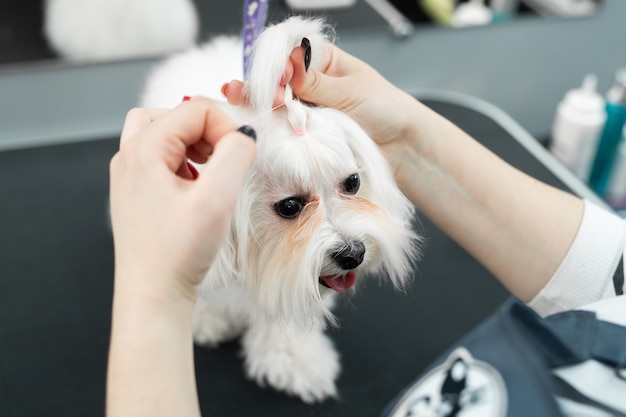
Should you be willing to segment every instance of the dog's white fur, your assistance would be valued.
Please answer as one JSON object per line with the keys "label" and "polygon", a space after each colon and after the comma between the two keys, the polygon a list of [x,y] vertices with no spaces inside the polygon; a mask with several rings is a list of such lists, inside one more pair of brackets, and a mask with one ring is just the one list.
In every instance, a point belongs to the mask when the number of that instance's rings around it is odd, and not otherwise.
{"label": "dog's white fur", "polygon": [[[241,335],[247,375],[258,382],[300,397],[304,402],[316,402],[337,394],[335,383],[340,368],[338,356],[331,342],[323,332],[326,321],[336,322],[331,312],[335,291],[320,285],[320,277],[335,276],[340,280],[351,274],[337,263],[337,250],[362,242],[365,248],[364,260],[356,269],[358,283],[366,275],[376,275],[402,289],[411,272],[419,238],[412,229],[413,207],[396,186],[390,168],[377,147],[360,126],[344,113],[332,109],[307,106],[287,95],[288,105],[271,111],[272,101],[287,58],[304,36],[310,40],[312,48],[312,68],[321,66],[329,31],[322,21],[293,17],[284,22],[266,29],[257,42],[247,85],[251,106],[247,109],[224,107],[239,123],[252,125],[257,133],[258,156],[237,203],[229,234],[204,282],[193,320],[194,338],[197,343],[210,346]],[[220,37],[207,44],[170,58],[150,74],[141,105],[151,107],[174,107],[186,95],[202,95],[218,98],[222,82],[242,77],[242,46],[239,37]],[[292,196],[303,199],[305,206],[296,218],[287,219],[276,214],[275,203]],[[360,187],[354,196],[343,184],[355,172],[360,175]],[[306,127],[306,134],[299,136],[294,134],[294,127]]]}
{"label": "dog's white fur", "polygon": [[61,56],[69,60],[82,61],[119,59],[153,56],[184,50],[193,46],[199,33],[199,18],[192,0],[45,0],[43,5],[44,19],[43,33],[51,47]]}

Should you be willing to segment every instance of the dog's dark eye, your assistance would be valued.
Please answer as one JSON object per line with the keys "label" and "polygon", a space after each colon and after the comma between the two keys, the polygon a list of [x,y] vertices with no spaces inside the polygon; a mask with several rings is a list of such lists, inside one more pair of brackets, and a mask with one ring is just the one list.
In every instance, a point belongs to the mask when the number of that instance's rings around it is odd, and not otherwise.
{"label": "dog's dark eye", "polygon": [[360,187],[360,179],[359,174],[355,173],[346,178],[342,185],[343,190],[346,194],[353,195],[357,193]]}
{"label": "dog's dark eye", "polygon": [[302,210],[305,205],[305,203],[303,199],[299,197],[290,197],[283,200],[279,201],[274,204],[274,209],[277,214],[282,217],[286,219],[292,219],[298,216]]}

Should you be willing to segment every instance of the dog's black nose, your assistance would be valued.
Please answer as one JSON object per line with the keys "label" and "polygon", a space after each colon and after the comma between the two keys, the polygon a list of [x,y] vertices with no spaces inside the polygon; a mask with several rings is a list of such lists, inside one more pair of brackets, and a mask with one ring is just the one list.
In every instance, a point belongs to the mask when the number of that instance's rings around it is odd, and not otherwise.
{"label": "dog's black nose", "polygon": [[363,243],[359,241],[355,242],[352,242],[342,247],[338,251],[333,252],[333,259],[336,263],[339,266],[343,269],[348,270],[354,269],[360,265],[363,261],[365,253],[365,247]]}

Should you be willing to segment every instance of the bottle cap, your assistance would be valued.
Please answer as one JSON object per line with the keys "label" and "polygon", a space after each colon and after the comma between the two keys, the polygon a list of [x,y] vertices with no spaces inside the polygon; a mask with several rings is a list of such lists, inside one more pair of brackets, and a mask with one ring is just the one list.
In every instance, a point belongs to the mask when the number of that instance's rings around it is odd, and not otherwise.
{"label": "bottle cap", "polygon": [[621,68],[616,71],[615,75],[615,79],[613,84],[607,92],[606,97],[608,102],[615,104],[620,104],[626,106],[626,68]]}
{"label": "bottle cap", "polygon": [[597,77],[593,74],[587,74],[584,79],[580,88],[571,90],[565,95],[564,103],[579,112],[587,113],[604,112],[604,100],[597,90]]}
{"label": "bottle cap", "polygon": [[492,12],[490,8],[485,5],[483,0],[471,0],[469,1],[458,5],[453,15],[451,23],[452,26],[456,27],[479,26],[489,24],[492,20]]}

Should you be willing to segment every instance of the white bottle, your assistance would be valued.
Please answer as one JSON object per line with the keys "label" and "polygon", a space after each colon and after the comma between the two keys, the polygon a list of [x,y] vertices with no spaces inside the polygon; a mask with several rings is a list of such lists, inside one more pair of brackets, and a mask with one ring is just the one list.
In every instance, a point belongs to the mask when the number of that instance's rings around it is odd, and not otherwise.
{"label": "white bottle", "polygon": [[484,4],[484,0],[469,0],[468,2],[459,4],[455,10],[451,22],[451,26],[458,28],[474,26],[482,26],[491,23],[492,19],[492,10]]}
{"label": "white bottle", "polygon": [[609,182],[607,192],[607,202],[614,208],[621,211],[626,210],[626,125],[624,125],[621,141],[618,147],[613,169]]}
{"label": "white bottle", "polygon": [[605,100],[597,91],[597,77],[593,74],[588,74],[584,79],[581,87],[568,91],[558,106],[552,129],[552,134],[550,148],[551,152],[573,172],[578,177],[586,180],[589,176],[599,139],[606,120]]}
{"label": "white bottle", "polygon": [[295,10],[306,10],[325,9],[346,8],[354,5],[357,0],[286,0],[287,5]]}

